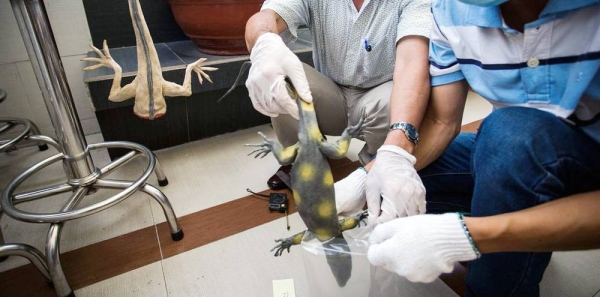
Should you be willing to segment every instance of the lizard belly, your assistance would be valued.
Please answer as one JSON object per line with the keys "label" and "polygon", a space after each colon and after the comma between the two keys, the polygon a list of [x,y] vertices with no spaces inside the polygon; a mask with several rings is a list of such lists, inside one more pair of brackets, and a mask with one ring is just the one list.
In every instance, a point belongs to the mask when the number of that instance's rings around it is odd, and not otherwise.
{"label": "lizard belly", "polygon": [[294,193],[294,197],[298,212],[309,230],[315,234],[320,241],[327,240],[340,234],[341,233],[335,205],[335,196],[333,184],[333,178],[329,164],[318,148],[308,153],[304,148],[304,152],[298,155],[292,167],[292,188]]}
{"label": "lizard belly", "polygon": [[137,86],[134,108],[134,113],[141,118],[150,119],[158,118],[166,113],[166,103],[162,91],[162,84],[156,81],[153,75],[149,77],[153,80],[148,80],[148,76],[139,74],[144,72],[138,72],[138,76],[139,82]]}

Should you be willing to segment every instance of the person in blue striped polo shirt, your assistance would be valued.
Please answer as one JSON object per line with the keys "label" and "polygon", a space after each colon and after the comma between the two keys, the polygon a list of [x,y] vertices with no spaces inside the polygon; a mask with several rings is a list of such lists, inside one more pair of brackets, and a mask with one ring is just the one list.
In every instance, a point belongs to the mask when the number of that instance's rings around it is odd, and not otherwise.
{"label": "person in blue striped polo shirt", "polygon": [[[468,261],[467,296],[539,296],[539,283],[554,251],[600,248],[600,91],[600,0],[433,0],[432,11],[435,22],[430,38],[430,69],[432,89],[428,109],[420,127],[420,141],[415,153],[419,175],[426,189],[427,214],[380,221],[371,234],[368,256],[372,264],[382,266],[413,281],[428,282],[453,269],[455,262]],[[494,108],[475,133],[459,133],[468,87],[490,101]],[[390,200],[407,208],[414,207],[381,181],[387,172],[378,168],[381,162],[377,160],[367,176],[366,186],[368,207],[378,209],[382,192]]]}

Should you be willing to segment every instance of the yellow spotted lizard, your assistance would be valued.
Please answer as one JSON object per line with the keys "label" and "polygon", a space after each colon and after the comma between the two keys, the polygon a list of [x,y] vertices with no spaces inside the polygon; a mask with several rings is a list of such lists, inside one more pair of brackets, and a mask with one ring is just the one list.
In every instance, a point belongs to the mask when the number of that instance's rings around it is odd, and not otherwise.
{"label": "yellow spotted lizard", "polygon": [[[342,248],[349,250],[341,232],[357,227],[366,216],[366,212],[342,220],[338,220],[335,201],[334,180],[327,158],[338,159],[342,158],[346,155],[351,137],[356,135],[360,130],[363,123],[362,118],[357,125],[347,127],[336,144],[328,143],[319,129],[316,115],[313,104],[302,101],[288,79],[288,90],[299,106],[299,121],[298,142],[294,145],[284,148],[278,141],[267,138],[263,133],[259,132],[265,141],[261,144],[250,144],[246,146],[258,147],[248,155],[255,154],[255,157],[264,157],[271,151],[281,165],[287,165],[292,164],[291,175],[291,187],[298,212],[309,230],[325,247],[326,257],[339,286],[343,288],[351,275],[352,265],[350,253],[340,253],[327,246],[330,239],[337,237],[337,242],[342,242]],[[280,256],[285,249],[289,250],[291,246],[301,243],[306,231],[303,231],[288,238],[275,240],[280,243],[273,248],[276,256]]]}

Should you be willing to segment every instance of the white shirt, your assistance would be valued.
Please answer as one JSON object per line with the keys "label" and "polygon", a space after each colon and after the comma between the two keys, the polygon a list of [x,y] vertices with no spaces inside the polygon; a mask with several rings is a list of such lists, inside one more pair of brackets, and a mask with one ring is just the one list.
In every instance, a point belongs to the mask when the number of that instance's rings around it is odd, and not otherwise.
{"label": "white shirt", "polygon": [[[413,35],[428,37],[431,30],[432,23],[429,0],[366,0],[358,12],[351,0],[266,0],[261,9],[271,9],[279,14],[287,24],[289,29],[281,35],[286,42],[295,41],[297,37],[297,28],[302,25],[308,26],[312,36],[314,65],[317,70],[341,85],[365,88],[371,88],[393,79],[393,74],[397,41],[406,36]],[[371,46],[368,52],[366,46]]]}

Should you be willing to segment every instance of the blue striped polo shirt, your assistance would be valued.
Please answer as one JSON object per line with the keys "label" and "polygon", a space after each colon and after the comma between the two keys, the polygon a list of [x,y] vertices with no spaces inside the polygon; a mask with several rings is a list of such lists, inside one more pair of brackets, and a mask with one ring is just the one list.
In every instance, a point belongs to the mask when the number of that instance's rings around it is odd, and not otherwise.
{"label": "blue striped polo shirt", "polygon": [[536,21],[526,24],[523,34],[510,28],[504,23],[499,7],[481,7],[462,3],[456,0],[433,0],[432,11],[435,22],[430,38],[430,73],[432,77],[432,86],[442,85],[466,79],[473,90],[489,101],[496,108],[511,106],[521,106],[535,108],[549,112],[579,126],[596,141],[600,141],[600,0],[550,0]]}

